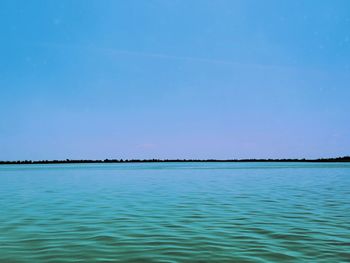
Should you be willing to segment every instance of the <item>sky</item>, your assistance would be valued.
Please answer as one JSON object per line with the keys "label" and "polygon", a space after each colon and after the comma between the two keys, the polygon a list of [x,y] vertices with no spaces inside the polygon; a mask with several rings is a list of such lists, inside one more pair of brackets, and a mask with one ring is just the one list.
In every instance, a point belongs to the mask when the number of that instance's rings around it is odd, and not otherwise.
{"label": "sky", "polygon": [[314,158],[350,155],[350,0],[309,1],[299,0],[235,0],[175,0],[85,1],[81,0],[39,1],[1,0],[0,8],[0,160],[50,159],[159,158]]}

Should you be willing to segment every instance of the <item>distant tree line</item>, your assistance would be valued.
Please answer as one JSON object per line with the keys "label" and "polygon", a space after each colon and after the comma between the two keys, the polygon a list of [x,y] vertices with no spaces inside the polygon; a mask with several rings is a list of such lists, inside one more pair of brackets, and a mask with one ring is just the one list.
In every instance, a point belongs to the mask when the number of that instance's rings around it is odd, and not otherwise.
{"label": "distant tree line", "polygon": [[180,162],[325,162],[323,163],[330,162],[350,162],[350,156],[346,156],[344,157],[330,158],[308,159],[225,159],[227,160],[219,159],[207,159],[203,160],[199,159],[124,159],[115,159],[93,160],[73,160],[69,159],[63,160],[39,160],[35,161],[29,160],[7,161],[0,161],[0,165],[3,164],[62,164],[71,163],[75,164],[80,163],[160,163],[165,162],[163,163]]}

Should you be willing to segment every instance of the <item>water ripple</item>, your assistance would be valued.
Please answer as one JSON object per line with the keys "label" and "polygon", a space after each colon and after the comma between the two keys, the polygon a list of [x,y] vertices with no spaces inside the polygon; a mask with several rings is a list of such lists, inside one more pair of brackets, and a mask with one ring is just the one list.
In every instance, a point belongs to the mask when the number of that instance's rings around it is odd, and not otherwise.
{"label": "water ripple", "polygon": [[190,164],[117,165],[51,166],[6,167],[0,169],[0,262],[263,262],[350,262],[350,172],[348,164],[205,164]]}

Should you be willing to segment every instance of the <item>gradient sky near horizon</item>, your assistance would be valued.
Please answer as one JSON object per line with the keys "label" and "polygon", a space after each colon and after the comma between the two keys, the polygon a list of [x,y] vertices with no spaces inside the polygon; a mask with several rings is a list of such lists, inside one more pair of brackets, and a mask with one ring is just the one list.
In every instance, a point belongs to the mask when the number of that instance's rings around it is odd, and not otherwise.
{"label": "gradient sky near horizon", "polygon": [[31,159],[104,158],[311,158],[350,155],[350,0],[288,1],[271,0],[257,1],[248,0],[234,1],[228,0],[116,1],[13,1],[1,0],[0,8],[0,160]]}

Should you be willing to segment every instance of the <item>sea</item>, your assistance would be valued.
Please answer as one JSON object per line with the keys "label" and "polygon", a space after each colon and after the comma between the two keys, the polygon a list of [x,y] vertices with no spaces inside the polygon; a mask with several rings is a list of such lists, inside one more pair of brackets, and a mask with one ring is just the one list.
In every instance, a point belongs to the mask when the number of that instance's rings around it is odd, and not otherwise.
{"label": "sea", "polygon": [[350,163],[289,163],[285,162],[213,163],[179,163],[137,163],[0,165],[0,262],[236,262],[350,262]]}

